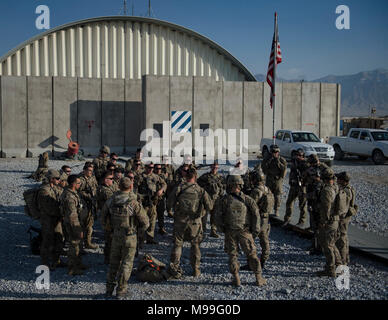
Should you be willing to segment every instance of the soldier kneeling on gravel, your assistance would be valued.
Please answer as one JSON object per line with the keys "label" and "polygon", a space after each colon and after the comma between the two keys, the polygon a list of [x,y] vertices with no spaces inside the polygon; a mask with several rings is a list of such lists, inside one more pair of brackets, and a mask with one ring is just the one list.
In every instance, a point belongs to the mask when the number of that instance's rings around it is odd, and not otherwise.
{"label": "soldier kneeling on gravel", "polygon": [[217,202],[216,211],[216,220],[217,226],[220,231],[225,233],[225,249],[229,257],[229,269],[233,276],[232,285],[236,286],[240,286],[238,254],[238,246],[240,246],[247,257],[250,269],[254,272],[256,279],[256,285],[261,286],[266,285],[266,280],[262,276],[262,271],[260,261],[257,255],[254,238],[258,236],[260,232],[260,216],[258,207],[254,200],[242,192],[243,181],[240,175],[230,175],[227,181],[229,193],[225,195]]}

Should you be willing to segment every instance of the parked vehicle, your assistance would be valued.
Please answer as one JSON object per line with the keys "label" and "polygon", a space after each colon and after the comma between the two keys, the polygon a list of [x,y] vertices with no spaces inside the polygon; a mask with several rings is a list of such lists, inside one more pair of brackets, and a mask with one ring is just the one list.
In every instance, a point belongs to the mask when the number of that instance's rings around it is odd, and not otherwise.
{"label": "parked vehicle", "polygon": [[[286,158],[293,158],[298,150],[301,149],[305,152],[305,156],[307,157],[312,154],[316,154],[320,160],[320,161],[325,162],[331,165],[334,158],[334,150],[332,146],[323,142],[323,138],[321,141],[313,132],[306,131],[286,130],[278,130],[275,135],[275,143],[280,147],[280,155]],[[267,138],[262,138],[260,145],[263,157],[268,153],[273,142],[273,139]]]}
{"label": "parked vehicle", "polygon": [[383,164],[388,157],[388,131],[379,129],[361,128],[352,128],[348,133],[348,135],[343,137],[330,137],[328,143],[333,146],[335,153],[335,160],[342,160],[347,155],[357,155],[359,158],[365,160],[370,156],[375,164]]}

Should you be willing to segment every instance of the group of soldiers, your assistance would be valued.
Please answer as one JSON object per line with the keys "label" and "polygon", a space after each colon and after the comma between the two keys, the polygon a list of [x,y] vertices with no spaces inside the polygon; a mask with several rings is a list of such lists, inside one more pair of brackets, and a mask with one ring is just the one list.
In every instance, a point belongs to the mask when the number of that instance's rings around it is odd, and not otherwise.
{"label": "group of soldiers", "polygon": [[[173,239],[170,260],[166,273],[170,278],[181,278],[183,274],[180,262],[184,240],[191,242],[190,261],[194,277],[199,277],[201,256],[200,245],[205,238],[207,218],[210,214],[210,237],[219,238],[218,232],[225,233],[224,248],[229,258],[229,270],[232,275],[232,285],[240,286],[238,254],[243,250],[249,264],[240,268],[253,271],[258,286],[266,285],[266,281],[262,276],[262,270],[270,254],[269,235],[270,231],[269,214],[278,215],[281,199],[283,181],[288,164],[279,154],[279,149],[276,145],[271,147],[271,154],[251,171],[244,170],[242,161],[238,161],[227,177],[220,176],[216,160],[209,171],[198,178],[195,164],[188,157],[177,170],[163,157],[161,163],[143,163],[141,149],[137,150],[135,156],[127,161],[124,169],[118,162],[118,155],[110,152],[109,146],[103,146],[98,157],[91,162],[86,162],[81,173],[77,175],[71,174],[70,166],[63,166],[60,172],[47,168],[46,180],[39,189],[38,200],[42,230],[41,261],[52,269],[67,265],[60,259],[65,238],[69,245],[67,266],[69,275],[80,275],[88,268],[82,262],[83,248],[94,249],[99,248],[92,240],[94,222],[98,217],[105,233],[104,260],[109,266],[106,287],[106,295],[111,297],[115,288],[118,297],[126,294],[135,256],[147,244],[157,245],[155,238],[156,221],[158,221],[158,233],[162,236],[167,234],[164,226],[165,212],[173,219]],[[290,186],[284,225],[289,224],[294,201],[299,197],[300,217],[299,224],[304,224],[306,217],[306,205],[310,214],[310,223],[315,235],[314,251],[321,247],[327,261],[325,270],[320,275],[335,276],[335,265],[349,263],[347,228],[350,218],[357,210],[354,200],[354,190],[349,184],[349,177],[345,172],[338,175],[336,184],[333,170],[320,163],[317,157],[311,156],[305,161],[303,151],[299,151],[291,165]],[[259,259],[255,242],[257,236],[261,247],[261,254]]]}
{"label": "group of soldiers", "polygon": [[[309,254],[319,254],[323,252],[326,258],[326,264],[324,270],[318,272],[318,275],[336,277],[336,267],[340,265],[347,265],[349,261],[349,252],[348,229],[351,218],[357,213],[358,207],[355,203],[355,190],[350,184],[350,176],[346,171],[335,174],[333,170],[319,160],[317,154],[311,154],[306,160],[304,150],[298,150],[294,155],[290,166],[289,183],[290,187],[287,199],[283,227],[289,226],[295,200],[298,199],[300,213],[297,227],[303,227],[306,221],[308,211],[310,220],[310,229],[314,234],[312,246]],[[278,216],[282,192],[283,180],[286,174],[287,164],[285,159],[280,156],[280,148],[276,145],[272,145],[270,155],[264,159],[261,165],[262,170],[267,176],[266,183],[273,193],[275,198],[274,215]]]}

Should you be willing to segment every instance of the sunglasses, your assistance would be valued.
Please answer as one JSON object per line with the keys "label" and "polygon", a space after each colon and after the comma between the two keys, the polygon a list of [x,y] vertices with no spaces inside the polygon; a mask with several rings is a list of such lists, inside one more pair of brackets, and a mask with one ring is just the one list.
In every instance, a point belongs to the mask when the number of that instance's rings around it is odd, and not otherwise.
{"label": "sunglasses", "polygon": [[108,180],[114,180],[114,178],[105,178]]}
{"label": "sunglasses", "polygon": [[60,180],[60,178],[58,177],[56,177],[53,179]]}
{"label": "sunglasses", "polygon": [[68,174],[70,174],[72,172],[70,171],[64,171]]}

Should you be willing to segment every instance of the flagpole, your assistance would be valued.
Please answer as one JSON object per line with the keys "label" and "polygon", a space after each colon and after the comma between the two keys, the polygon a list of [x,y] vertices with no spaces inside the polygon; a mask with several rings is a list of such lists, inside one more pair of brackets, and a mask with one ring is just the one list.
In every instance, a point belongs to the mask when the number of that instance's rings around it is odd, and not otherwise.
{"label": "flagpole", "polygon": [[278,38],[277,31],[277,14],[275,11],[274,35],[275,39],[274,48],[274,55],[273,74],[273,79],[272,83],[273,87],[273,100],[272,104],[273,112],[273,144],[275,144],[275,115],[276,95],[275,87],[276,83],[276,77],[277,57]]}

